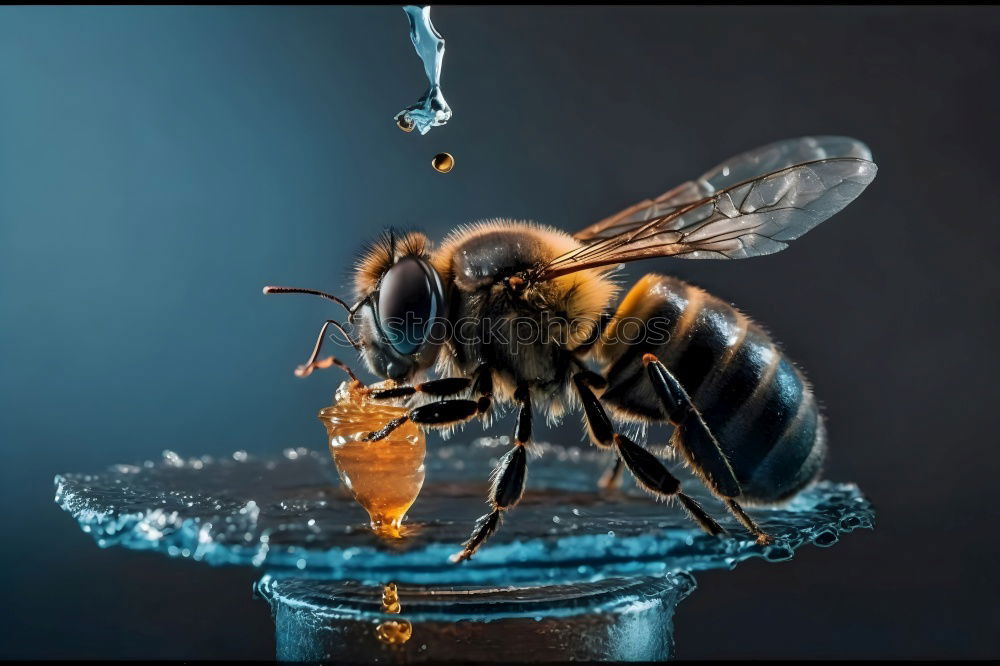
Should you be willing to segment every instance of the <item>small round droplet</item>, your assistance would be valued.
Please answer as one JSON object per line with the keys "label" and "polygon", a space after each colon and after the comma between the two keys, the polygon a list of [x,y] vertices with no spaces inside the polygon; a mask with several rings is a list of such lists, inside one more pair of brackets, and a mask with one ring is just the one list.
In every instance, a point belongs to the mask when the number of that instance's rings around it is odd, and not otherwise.
{"label": "small round droplet", "polygon": [[408,133],[413,131],[415,124],[411,121],[405,116],[399,116],[396,120],[397,127],[403,131]]}
{"label": "small round droplet", "polygon": [[433,158],[432,163],[433,168],[441,173],[448,173],[454,168],[454,159],[450,153],[439,153]]}

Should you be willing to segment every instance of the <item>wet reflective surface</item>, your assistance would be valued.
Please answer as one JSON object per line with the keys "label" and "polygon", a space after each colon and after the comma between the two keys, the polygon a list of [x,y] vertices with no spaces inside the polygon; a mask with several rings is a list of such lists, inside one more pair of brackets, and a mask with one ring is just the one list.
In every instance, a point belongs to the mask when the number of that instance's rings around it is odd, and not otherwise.
{"label": "wet reflective surface", "polygon": [[428,451],[425,487],[404,522],[404,539],[381,539],[368,528],[368,517],[339,481],[328,452],[293,449],[266,460],[238,451],[228,458],[188,458],[166,451],[163,459],[138,465],[118,465],[98,474],[67,474],[56,477],[57,501],[102,546],[117,545],[220,564],[252,565],[279,572],[381,585],[386,583],[472,585],[570,582],[730,567],[747,558],[788,559],[801,544],[832,545],[846,532],[873,525],[873,509],[855,485],[821,482],[781,508],[748,510],[776,540],[772,545],[757,545],[693,479],[684,484],[731,533],[729,538],[713,538],[699,531],[674,505],[658,503],[629,484],[620,492],[599,492],[594,485],[609,461],[603,451],[546,445],[534,447],[543,455],[529,459],[528,488],[524,498],[490,542],[469,562],[455,566],[447,560],[467,536],[474,521],[483,511],[489,474],[510,443],[504,438],[484,438],[470,442],[437,444]]}

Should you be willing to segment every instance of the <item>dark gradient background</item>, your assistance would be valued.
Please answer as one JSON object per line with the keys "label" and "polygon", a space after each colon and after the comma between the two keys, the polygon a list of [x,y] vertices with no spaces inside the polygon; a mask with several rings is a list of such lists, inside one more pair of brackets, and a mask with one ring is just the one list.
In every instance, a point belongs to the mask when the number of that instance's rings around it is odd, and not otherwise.
{"label": "dark gradient background", "polygon": [[[292,445],[324,446],[316,414],[340,379],[332,373],[294,378],[330,305],[318,299],[262,297],[264,283],[298,284],[345,292],[354,251],[384,225],[419,226],[436,238],[462,222],[493,216],[529,218],[572,230],[686,179],[734,153],[777,139],[813,133],[848,134],[869,142],[880,168],[877,180],[855,204],[777,256],[739,262],[645,262],[630,271],[670,270],[736,303],[765,324],[806,369],[826,409],[832,441],[827,477],[858,482],[878,506],[877,530],[853,534],[832,549],[806,548],[788,564],[745,563],[735,571],[699,574],[700,589],[678,609],[678,657],[997,657],[1000,620],[997,557],[997,247],[999,12],[994,8],[436,8],[434,21],[447,40],[443,89],[456,114],[450,124],[423,137],[398,131],[391,116],[422,94],[425,85],[398,6],[369,8],[0,7],[0,447],[3,525],[0,657],[271,658],[274,638],[267,605],[250,597],[254,573],[99,547],[53,504],[52,475],[156,458],[167,447],[183,455],[275,452]],[[432,171],[428,160],[442,149],[454,153],[458,166],[447,176]],[[575,417],[562,432],[538,436],[576,440]]]}

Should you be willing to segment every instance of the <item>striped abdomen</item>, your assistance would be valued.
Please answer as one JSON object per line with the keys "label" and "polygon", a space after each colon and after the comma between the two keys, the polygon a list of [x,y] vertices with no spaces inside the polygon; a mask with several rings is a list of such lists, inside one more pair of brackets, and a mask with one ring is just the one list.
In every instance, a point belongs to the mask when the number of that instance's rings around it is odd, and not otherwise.
{"label": "striped abdomen", "polygon": [[607,363],[603,372],[609,384],[601,399],[623,416],[664,422],[667,417],[651,386],[641,360],[645,353],[654,353],[685,388],[723,449],[743,490],[743,500],[776,501],[794,494],[817,476],[825,451],[825,431],[812,391],[802,374],[780,351],[765,332],[729,304],[675,278],[651,274],[639,281],[627,295],[594,353]]}

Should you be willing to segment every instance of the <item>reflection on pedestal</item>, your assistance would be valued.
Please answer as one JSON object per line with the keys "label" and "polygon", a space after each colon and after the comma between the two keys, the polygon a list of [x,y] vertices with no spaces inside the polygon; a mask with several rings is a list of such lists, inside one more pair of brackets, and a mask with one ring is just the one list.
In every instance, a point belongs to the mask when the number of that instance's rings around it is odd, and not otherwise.
{"label": "reflection on pedestal", "polygon": [[277,659],[293,661],[342,660],[364,662],[411,662],[461,658],[476,661],[573,661],[577,660],[652,661],[669,659],[673,650],[673,616],[676,605],[696,587],[691,574],[678,574],[565,585],[502,588],[401,586],[399,590],[400,614],[390,615],[377,603],[384,588],[344,582],[275,578],[266,574],[256,589],[271,604],[276,626]]}

